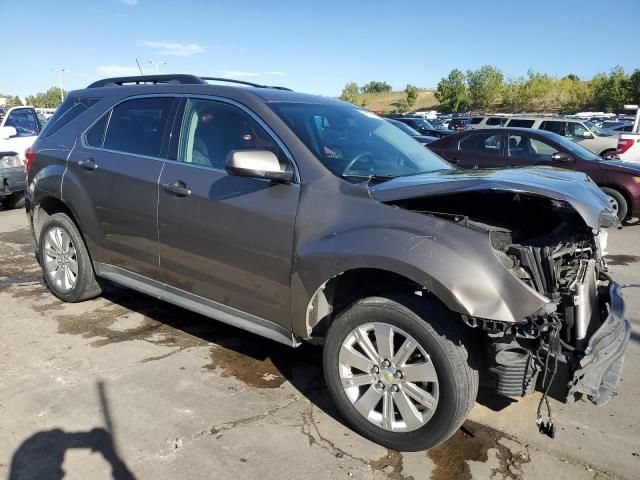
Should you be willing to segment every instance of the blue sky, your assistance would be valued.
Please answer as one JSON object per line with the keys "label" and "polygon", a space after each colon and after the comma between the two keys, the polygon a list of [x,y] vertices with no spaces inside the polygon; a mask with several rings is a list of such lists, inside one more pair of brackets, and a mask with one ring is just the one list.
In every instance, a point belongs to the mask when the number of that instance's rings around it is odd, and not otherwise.
{"label": "blue sky", "polygon": [[529,68],[559,76],[574,72],[583,79],[621,64],[627,71],[640,67],[638,24],[640,5],[639,0],[593,1],[533,0],[383,1],[231,0],[34,0],[28,1],[0,0],[2,35],[0,62],[0,92],[27,95],[57,84],[58,78],[51,68],[65,67],[63,81],[66,89],[80,88],[101,77],[137,73],[136,57],[147,74],[155,71],[148,60],[166,61],[160,72],[228,76],[256,82],[283,85],[301,91],[336,97],[346,82],[388,81],[398,90],[410,82],[420,87],[432,87],[453,68],[473,69],[485,64],[495,65],[508,76],[524,76]]}

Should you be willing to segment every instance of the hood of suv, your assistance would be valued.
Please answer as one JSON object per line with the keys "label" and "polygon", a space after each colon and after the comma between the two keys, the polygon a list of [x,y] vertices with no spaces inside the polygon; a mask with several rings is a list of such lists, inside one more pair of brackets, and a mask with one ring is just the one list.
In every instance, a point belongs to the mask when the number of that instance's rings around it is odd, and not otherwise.
{"label": "hood of suv", "polygon": [[374,200],[385,203],[420,197],[446,195],[462,192],[479,191],[485,190],[521,193],[545,197],[570,204],[580,215],[588,226],[595,230],[617,224],[618,220],[610,206],[606,195],[583,173],[557,169],[549,167],[532,167],[495,170],[463,170],[441,171],[431,173],[400,177],[370,187],[370,195]]}

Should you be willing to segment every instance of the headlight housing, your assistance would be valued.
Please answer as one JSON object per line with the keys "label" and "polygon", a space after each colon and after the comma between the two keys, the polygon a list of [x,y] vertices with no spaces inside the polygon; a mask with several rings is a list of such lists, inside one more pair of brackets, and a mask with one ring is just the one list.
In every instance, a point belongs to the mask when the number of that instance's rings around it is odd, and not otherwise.
{"label": "headlight housing", "polygon": [[0,168],[7,168],[20,167],[24,165],[24,163],[17,154],[12,152],[12,153],[0,156]]}

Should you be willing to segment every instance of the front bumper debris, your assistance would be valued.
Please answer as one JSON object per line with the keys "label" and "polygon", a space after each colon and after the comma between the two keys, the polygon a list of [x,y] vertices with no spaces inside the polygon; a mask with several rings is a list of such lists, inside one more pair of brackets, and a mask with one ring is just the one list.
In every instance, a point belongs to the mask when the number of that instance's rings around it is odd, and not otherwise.
{"label": "front bumper debris", "polygon": [[626,310],[624,300],[621,293],[621,286],[615,282],[611,282],[609,290],[610,299],[609,306],[609,314],[599,329],[595,331],[589,340],[584,356],[580,362],[580,368],[575,371],[571,381],[567,398],[567,402],[573,402],[585,395],[594,405],[602,405],[608,402],[616,393],[624,361],[624,353],[630,339],[631,325],[625,314]]}

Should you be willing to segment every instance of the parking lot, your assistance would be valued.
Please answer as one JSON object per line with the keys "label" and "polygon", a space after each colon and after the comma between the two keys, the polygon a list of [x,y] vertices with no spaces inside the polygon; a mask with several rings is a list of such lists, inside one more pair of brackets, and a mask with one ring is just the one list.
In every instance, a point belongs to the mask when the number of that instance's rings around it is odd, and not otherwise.
{"label": "parking lot", "polygon": [[517,401],[498,398],[482,391],[468,422],[447,443],[428,452],[396,453],[363,439],[345,426],[331,404],[322,378],[320,349],[309,345],[294,350],[131,291],[110,286],[102,298],[79,304],[64,304],[48,293],[33,255],[33,243],[23,210],[0,211],[0,304],[4,329],[0,341],[0,476],[13,479],[56,478],[89,478],[320,478],[462,479],[467,478],[637,478],[640,467],[640,246],[640,225],[634,224],[609,234],[610,265],[616,279],[629,287],[624,290],[634,328],[619,393],[608,405],[598,408],[586,403],[567,405],[552,402],[559,432],[552,441],[536,431],[535,416],[539,395]]}

